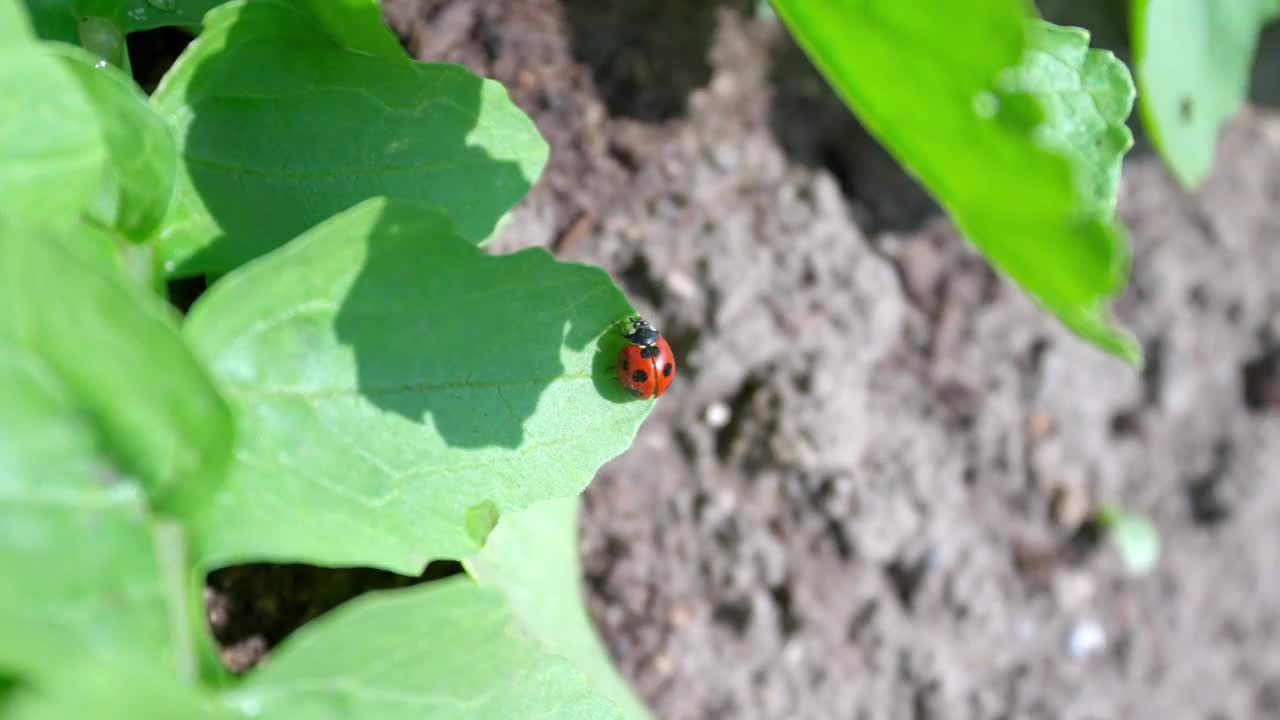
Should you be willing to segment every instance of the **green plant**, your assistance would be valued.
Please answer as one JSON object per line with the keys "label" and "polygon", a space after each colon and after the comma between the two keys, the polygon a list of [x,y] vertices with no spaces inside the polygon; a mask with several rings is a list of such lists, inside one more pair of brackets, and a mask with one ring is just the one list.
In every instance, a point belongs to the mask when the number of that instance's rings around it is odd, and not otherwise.
{"label": "green plant", "polygon": [[[493,257],[478,249],[542,171],[547,145],[499,86],[456,66],[412,62],[383,25],[374,0],[27,0],[0,0],[0,347],[0,689],[0,713],[12,718],[99,717],[265,718],[446,716],[600,718],[645,716],[611,667],[581,608],[574,538],[575,500],[598,466],[626,448],[652,404],[630,402],[608,368],[621,342],[610,324],[632,310],[604,272],[531,251]],[[787,0],[779,12],[871,127],[938,196],[974,242],[1072,328],[1132,361],[1139,355],[1129,335],[1105,321],[1101,305],[1123,284],[1127,249],[1111,214],[1133,89],[1123,68],[1078,31],[1032,22],[1020,1],[986,0],[936,9]],[[461,559],[467,576],[367,596],[297,631],[262,669],[231,679],[214,659],[198,596],[205,572],[225,564],[270,560],[417,572],[430,559]],[[128,33],[169,24],[201,30],[150,98],[129,77]],[[170,280],[203,276],[212,284],[182,318],[167,301]]]}
{"label": "green plant", "polygon": [[[1141,363],[1141,352],[1129,333],[1106,319],[1103,307],[1125,284],[1130,256],[1122,228],[1112,218],[1121,157],[1133,143],[1125,122],[1136,93],[1127,69],[1108,52],[1088,48],[1088,33],[1036,20],[1030,0],[999,0],[931,5],[841,0],[771,0],[792,33],[866,127],[936,197],[971,243],[1074,332],[1132,363]],[[1259,30],[1280,11],[1278,0],[1218,3],[1195,0],[1138,0],[1133,3],[1131,33],[1143,120],[1156,147],[1185,187],[1197,185],[1208,173],[1219,127],[1243,103]],[[929,112],[921,113],[921,96],[929,98]]]}
{"label": "green plant", "polygon": [[[125,72],[127,32],[163,24],[192,25],[215,3],[104,1],[0,3],[0,323],[0,622],[3,717],[327,717],[339,706],[351,717],[467,716],[480,717],[644,717],[593,635],[578,595],[574,498],[603,462],[625,449],[652,404],[629,401],[608,368],[621,342],[611,324],[632,310],[604,271],[555,261],[541,250],[492,257],[477,248],[536,179],[546,161],[547,145],[499,86],[456,66],[415,63],[405,56],[371,0],[259,0],[219,5],[149,99]],[[367,596],[296,632],[263,667],[234,680],[214,661],[198,590],[207,570],[231,563],[269,560],[378,567],[409,574],[440,558],[466,559],[468,576]],[[200,274],[213,283],[182,318],[167,304],[167,281]]]}
{"label": "green plant", "polygon": [[933,194],[972,243],[1071,329],[1130,362],[1140,362],[1140,349],[1129,333],[1111,324],[1103,315],[1103,304],[1124,286],[1129,256],[1122,229],[1112,218],[1120,160],[1133,141],[1124,123],[1135,93],[1126,68],[1108,52],[1089,49],[1087,32],[1030,19],[1028,6],[1019,0],[995,0],[940,4],[847,2],[843,0],[773,0],[776,9],[804,49],[869,130]]}
{"label": "green plant", "polygon": [[1249,80],[1249,72],[1261,27],[1280,12],[1278,0],[1242,0],[1220,3],[1205,3],[1194,0],[1137,0],[1133,3],[1131,33],[1143,118],[1151,139],[1183,185],[1192,188],[1208,174],[1220,125],[1239,108],[1244,99]]}

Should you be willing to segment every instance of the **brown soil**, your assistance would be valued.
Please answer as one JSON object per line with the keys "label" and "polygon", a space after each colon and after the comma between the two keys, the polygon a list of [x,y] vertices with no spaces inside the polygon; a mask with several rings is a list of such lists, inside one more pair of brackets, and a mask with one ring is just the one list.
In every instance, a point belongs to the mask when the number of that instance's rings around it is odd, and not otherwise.
{"label": "brown soil", "polygon": [[[1134,153],[1126,167],[1120,208],[1135,246],[1133,278],[1117,314],[1142,337],[1149,365],[1137,373],[1070,336],[972,252],[927,197],[848,116],[773,19],[752,17],[750,2],[570,0],[385,0],[387,17],[419,59],[459,62],[505,83],[553,147],[550,166],[493,251],[536,245],[605,267],[665,333],[681,359],[681,373],[627,454],[604,467],[588,492],[582,542],[592,616],[627,678],[660,718],[1280,718],[1280,579],[1272,570],[1280,536],[1280,248],[1273,205],[1280,196],[1280,117],[1248,110],[1225,133],[1216,174],[1193,196],[1180,191],[1150,153]],[[1132,578],[1086,520],[1100,502],[1147,514],[1160,530],[1164,550],[1155,572]],[[214,576],[210,598],[224,606],[257,590],[235,590],[242,569]],[[254,634],[223,628],[228,651],[256,643]],[[1101,38],[1124,36],[1105,12]],[[310,617],[336,596],[296,613]]]}

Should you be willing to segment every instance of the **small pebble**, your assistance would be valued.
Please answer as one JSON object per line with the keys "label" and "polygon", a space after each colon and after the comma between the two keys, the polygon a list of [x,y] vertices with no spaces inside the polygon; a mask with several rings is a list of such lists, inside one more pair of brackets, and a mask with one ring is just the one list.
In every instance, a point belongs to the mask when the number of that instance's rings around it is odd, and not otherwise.
{"label": "small pebble", "polygon": [[715,167],[722,172],[731,172],[737,167],[739,159],[738,151],[734,146],[727,144],[720,144],[715,146],[710,152],[710,158]]}
{"label": "small pebble", "polygon": [[1107,639],[1105,630],[1097,621],[1087,620],[1078,623],[1073,627],[1067,641],[1067,651],[1070,656],[1079,659],[1098,653],[1106,647]]}
{"label": "small pebble", "polygon": [[704,415],[705,422],[713,429],[720,429],[727,425],[731,417],[731,411],[726,403],[718,401],[709,405],[706,409]]}
{"label": "small pebble", "polygon": [[688,275],[675,271],[668,272],[664,279],[667,288],[674,294],[686,300],[691,300],[697,297],[699,293],[699,286]]}

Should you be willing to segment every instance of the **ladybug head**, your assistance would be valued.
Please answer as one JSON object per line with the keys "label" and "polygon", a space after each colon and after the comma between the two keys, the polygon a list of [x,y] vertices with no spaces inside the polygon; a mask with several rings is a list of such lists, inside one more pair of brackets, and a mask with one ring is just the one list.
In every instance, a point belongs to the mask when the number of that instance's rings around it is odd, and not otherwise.
{"label": "ladybug head", "polygon": [[660,336],[660,333],[651,326],[647,321],[642,318],[637,317],[630,320],[623,326],[624,330],[623,334],[626,340],[631,343],[636,345],[647,346],[654,345]]}

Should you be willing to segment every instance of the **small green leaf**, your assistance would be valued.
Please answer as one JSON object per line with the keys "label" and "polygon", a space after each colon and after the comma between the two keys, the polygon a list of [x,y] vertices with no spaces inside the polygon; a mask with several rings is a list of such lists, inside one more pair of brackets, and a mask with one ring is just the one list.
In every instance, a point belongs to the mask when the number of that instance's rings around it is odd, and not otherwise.
{"label": "small green leaf", "polygon": [[974,2],[931,4],[861,0],[775,0],[774,7],[805,50],[869,130],[935,196],[967,238],[997,267],[1009,275],[1072,330],[1129,362],[1140,362],[1140,351],[1132,335],[1106,320],[1102,305],[1123,287],[1129,259],[1122,230],[1109,218],[1100,216],[1080,191],[1088,182],[1076,169],[1090,158],[1068,159],[1062,147],[1050,151],[1041,135],[1046,115],[1037,95],[1002,87],[1002,78],[1027,58],[1030,5],[1023,0],[978,0]]}
{"label": "small green leaf", "polygon": [[1098,522],[1108,530],[1110,538],[1119,552],[1126,568],[1132,575],[1141,575],[1150,572],[1158,561],[1160,553],[1160,539],[1158,531],[1149,519],[1143,514],[1123,511],[1114,507],[1106,507],[1098,512]]}
{"label": "small green leaf", "polygon": [[303,628],[273,653],[270,662],[255,670],[240,687],[226,694],[227,705],[244,715],[262,720],[304,720],[333,718],[340,708],[342,717],[393,720],[429,717],[507,720],[606,720],[624,717],[565,659],[546,654],[516,627],[500,593],[478,587],[467,578],[459,577],[403,590],[366,595]]}
{"label": "small green leaf", "polygon": [[167,511],[183,514],[201,505],[222,479],[229,460],[232,430],[229,411],[204,370],[178,333],[171,310],[157,298],[123,279],[119,268],[94,261],[91,251],[66,251],[66,246],[92,246],[96,241],[83,237],[65,238],[50,230],[0,224],[0,285],[9,300],[0,307],[0,341],[6,338],[40,357],[74,394],[83,412],[93,421],[102,448],[124,471],[139,478],[152,501]]}
{"label": "small green leaf", "polygon": [[152,109],[145,96],[131,79],[112,66],[97,66],[94,57],[83,51],[66,45],[50,44],[49,48],[80,85],[94,107],[110,158],[95,203],[90,205],[90,215],[100,224],[119,230],[125,237],[137,241],[145,240],[162,220],[168,207],[177,166],[176,146],[170,129]]}
{"label": "small green leaf", "polygon": [[500,217],[525,193],[544,166],[548,149],[529,119],[512,104],[500,84],[478,78],[459,66],[415,63],[349,51],[337,45],[313,14],[280,0],[231,3],[208,14],[205,32],[187,48],[152,98],[175,129],[183,157],[175,199],[158,248],[176,274],[229,270],[278,246],[331,215],[373,196],[387,196],[440,207],[450,214],[462,235],[476,243],[488,237]]}
{"label": "small green leaf", "polygon": [[1114,212],[1123,155],[1133,146],[1133,137],[1125,122],[1131,111],[1136,91],[1126,68],[1111,52],[1088,48],[1089,32],[1078,28],[1057,26],[1047,22],[1036,21],[1031,24],[1029,46],[1022,64],[1004,74],[1002,79],[1005,90],[1029,94],[1037,98],[1046,111],[1044,122],[1035,131],[1045,144],[1061,153],[1075,164],[1082,207],[1108,219]]}
{"label": "small green leaf", "polygon": [[1212,164],[1220,125],[1239,108],[1245,97],[1259,30],[1280,11],[1278,0],[1233,0],[1229,2],[1206,2],[1202,0],[1136,0],[1131,11],[1134,58],[1141,93],[1139,97],[1143,118],[1153,142],[1182,184],[1190,189],[1205,177]]}
{"label": "small green leaf", "polygon": [[108,155],[98,124],[88,99],[67,70],[40,45],[29,42],[16,42],[0,47],[0,218],[19,218],[28,223],[73,221],[77,210],[85,206],[98,186]]}
{"label": "small green leaf", "polygon": [[578,558],[577,497],[543,501],[521,511],[504,516],[482,551],[465,563],[469,573],[483,586],[490,586],[502,591],[519,622],[547,651],[567,659],[590,679],[597,689],[624,711],[627,718],[642,720],[650,716],[614,668],[585,611],[581,589],[582,576]]}
{"label": "small green leaf", "polygon": [[37,356],[0,340],[0,461],[0,565],[5,576],[0,589],[0,667],[21,671],[25,677],[58,677],[70,659],[89,657],[101,662],[130,660],[174,664],[168,611],[142,495],[100,456],[95,430],[74,395]]}
{"label": "small green leaf", "polygon": [[610,371],[622,340],[610,323],[632,310],[606,274],[597,268],[556,262],[542,249],[491,257],[455,233],[446,216],[410,205],[376,198],[351,209],[262,259],[224,277],[195,304],[185,330],[238,408],[239,445],[229,482],[200,526],[201,546],[209,563],[268,558],[331,565],[371,565],[414,574],[431,558],[464,558],[479,549],[476,511],[487,502],[502,515],[543,499],[577,494],[601,464],[626,448],[652,403],[629,401]]}

